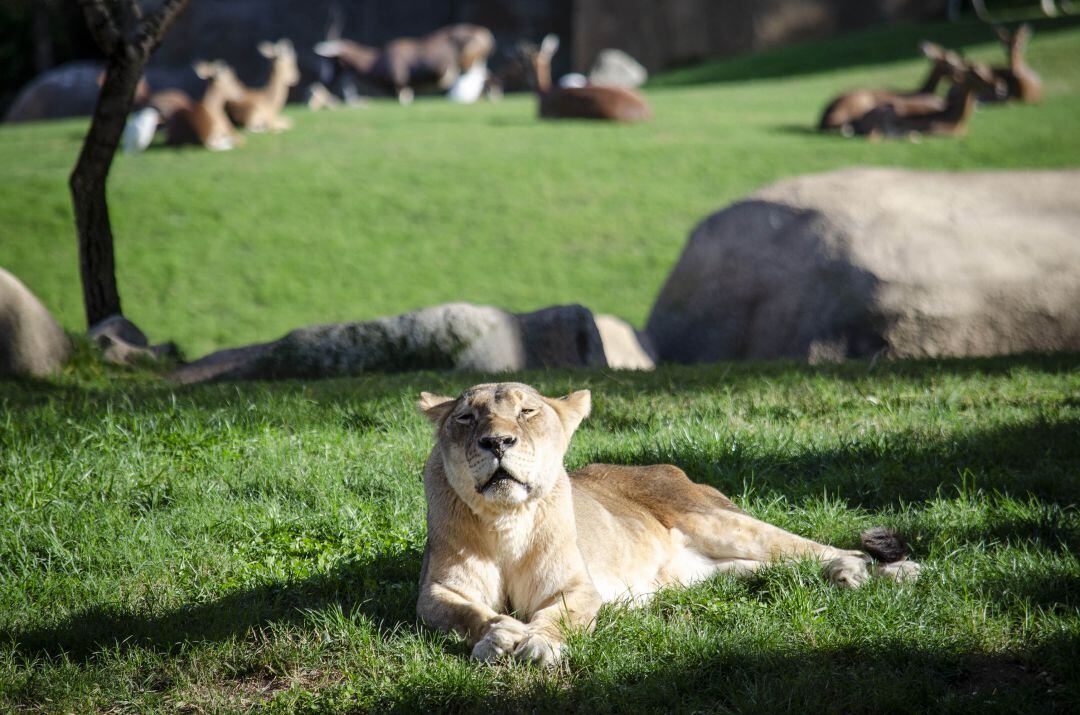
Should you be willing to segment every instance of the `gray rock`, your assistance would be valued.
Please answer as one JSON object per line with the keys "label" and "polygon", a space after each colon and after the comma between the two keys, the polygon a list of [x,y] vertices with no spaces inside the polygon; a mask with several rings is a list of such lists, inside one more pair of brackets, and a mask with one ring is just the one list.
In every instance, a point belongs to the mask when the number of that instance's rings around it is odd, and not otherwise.
{"label": "gray rock", "polygon": [[97,323],[88,330],[88,336],[91,340],[96,341],[103,336],[122,341],[137,347],[147,347],[149,343],[147,336],[133,323],[122,315],[113,315]]}
{"label": "gray rock", "polygon": [[648,72],[643,66],[627,53],[617,49],[604,49],[599,52],[589,71],[588,78],[590,84],[622,87],[632,89],[642,86],[648,80]]}
{"label": "gray rock", "polygon": [[615,369],[636,370],[654,370],[656,361],[654,349],[648,336],[636,330],[627,322],[615,316],[598,313],[595,317],[596,325],[601,337],[608,367]]}
{"label": "gray rock", "polygon": [[5,117],[5,121],[11,123],[88,115],[93,112],[99,91],[97,80],[103,69],[103,64],[94,62],[73,62],[55,68],[38,76],[20,91]]}
{"label": "gray rock", "polygon": [[106,362],[121,365],[130,365],[142,360],[153,360],[174,359],[179,357],[179,350],[175,343],[170,342],[154,345],[150,345],[147,337],[136,325],[121,315],[113,315],[90,328],[87,335],[102,350],[103,358]]}
{"label": "gray rock", "polygon": [[0,376],[45,376],[57,371],[71,354],[71,342],[60,326],[40,301],[12,274],[0,267]]}
{"label": "gray rock", "polygon": [[1080,349],[1080,170],[951,173],[877,169],[852,169],[782,181],[706,219],[694,232],[656,301],[646,328],[664,361],[705,362],[729,359],[799,358],[813,361],[882,354],[889,356],[970,356]]}
{"label": "gray rock", "polygon": [[441,370],[461,370],[490,373],[552,367],[605,366],[603,345],[591,313],[581,306],[557,306],[526,314],[514,314],[490,307],[456,303],[426,308],[401,315],[365,322],[332,324],[296,329],[277,341],[214,353],[176,370],[172,378],[185,383],[217,379],[317,378],[350,375],[368,371]]}

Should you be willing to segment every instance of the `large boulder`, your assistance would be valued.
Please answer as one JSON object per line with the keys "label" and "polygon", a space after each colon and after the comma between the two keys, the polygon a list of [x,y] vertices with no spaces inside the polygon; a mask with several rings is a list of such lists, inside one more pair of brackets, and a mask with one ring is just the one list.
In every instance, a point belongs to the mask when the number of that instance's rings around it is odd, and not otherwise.
{"label": "large boulder", "polygon": [[662,359],[681,362],[781,358],[831,360],[882,353],[888,356],[966,356],[1080,349],[1080,170],[952,173],[860,168],[781,181],[709,217],[696,228],[654,306],[646,328]]}
{"label": "large boulder", "polygon": [[94,111],[99,91],[98,78],[103,69],[103,64],[95,62],[73,62],[53,69],[38,76],[20,91],[5,117],[5,121],[11,123],[89,115]]}
{"label": "large boulder", "polygon": [[218,379],[318,378],[350,375],[370,371],[395,371],[428,369],[461,370],[489,373],[553,367],[605,367],[604,348],[592,314],[578,305],[551,307],[530,313],[514,314],[492,307],[455,303],[421,309],[401,315],[364,322],[331,324],[297,329],[274,342],[217,352],[176,370],[172,378],[184,383]]}
{"label": "large boulder", "polygon": [[614,86],[632,89],[642,86],[648,80],[648,71],[629,54],[617,49],[603,49],[598,55],[591,66],[588,76],[588,81],[592,84],[606,86]]}
{"label": "large boulder", "polygon": [[0,267],[0,376],[44,376],[56,372],[70,355],[71,349],[70,341],[60,326],[40,301],[12,274]]}
{"label": "large boulder", "polygon": [[[100,62],[78,61],[59,66],[41,74],[23,88],[16,97],[3,121],[13,123],[47,120],[91,115],[95,108],[100,89],[98,81],[105,67]],[[194,97],[201,97],[206,83],[199,79],[188,65],[171,67],[148,67],[145,74],[146,82],[139,85],[135,98],[136,105],[146,101],[150,92],[170,88],[180,89]]]}

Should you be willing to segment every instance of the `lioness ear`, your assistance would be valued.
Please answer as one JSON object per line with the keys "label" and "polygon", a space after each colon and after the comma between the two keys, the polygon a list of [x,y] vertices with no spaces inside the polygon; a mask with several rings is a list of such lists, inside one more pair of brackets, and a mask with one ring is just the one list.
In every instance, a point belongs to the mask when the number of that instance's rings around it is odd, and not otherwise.
{"label": "lioness ear", "polygon": [[583,419],[589,415],[591,408],[591,392],[587,390],[580,390],[558,399],[548,399],[547,401],[558,413],[568,437],[572,435]]}
{"label": "lioness ear", "polygon": [[454,403],[454,399],[449,397],[437,395],[427,392],[422,392],[418,404],[420,409],[431,423],[437,424],[447,415],[452,408]]}

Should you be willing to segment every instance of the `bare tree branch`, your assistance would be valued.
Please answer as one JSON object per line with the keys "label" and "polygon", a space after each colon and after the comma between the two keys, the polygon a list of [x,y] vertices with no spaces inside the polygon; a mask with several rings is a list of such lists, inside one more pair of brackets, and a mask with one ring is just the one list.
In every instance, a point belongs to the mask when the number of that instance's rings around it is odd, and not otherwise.
{"label": "bare tree branch", "polygon": [[186,8],[190,0],[164,0],[160,6],[140,23],[140,29],[135,43],[142,53],[147,59],[157,48],[173,23]]}
{"label": "bare tree branch", "polygon": [[133,37],[140,27],[143,15],[142,8],[139,0],[120,0],[120,27],[122,36],[127,40]]}
{"label": "bare tree branch", "polygon": [[99,47],[106,56],[111,56],[117,49],[123,38],[106,0],[76,0],[83,11],[89,30]]}

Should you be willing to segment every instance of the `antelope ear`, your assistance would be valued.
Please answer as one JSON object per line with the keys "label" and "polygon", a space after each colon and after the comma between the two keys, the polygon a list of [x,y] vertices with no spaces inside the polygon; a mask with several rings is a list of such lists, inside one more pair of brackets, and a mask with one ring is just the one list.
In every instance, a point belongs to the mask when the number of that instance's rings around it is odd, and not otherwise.
{"label": "antelope ear", "polygon": [[192,65],[193,69],[198,77],[201,79],[206,80],[210,79],[216,71],[214,63],[203,61],[198,61]]}
{"label": "antelope ear", "polygon": [[1000,25],[994,25],[993,29],[995,33],[1000,41],[1007,44],[1011,42],[1012,37],[1010,33],[1007,28]]}
{"label": "antelope ear", "polygon": [[291,40],[287,38],[283,38],[278,41],[276,46],[279,53],[287,53],[295,51]]}
{"label": "antelope ear", "polygon": [[442,420],[452,409],[455,402],[454,398],[434,394],[425,391],[421,393],[418,404],[419,408],[428,420],[434,424],[439,424]]}
{"label": "antelope ear", "polygon": [[946,50],[939,44],[928,41],[922,41],[919,46],[919,48],[922,54],[929,59],[937,61],[943,58]]}
{"label": "antelope ear", "polygon": [[260,54],[266,58],[271,59],[276,56],[276,48],[275,44],[268,41],[262,41],[257,45],[257,49]]}
{"label": "antelope ear", "polygon": [[548,34],[543,39],[540,48],[540,53],[550,58],[552,56],[556,53],[559,47],[560,43],[559,37],[554,34]]}
{"label": "antelope ear", "polygon": [[1031,37],[1033,33],[1033,29],[1030,23],[1025,23],[1019,27],[1014,36],[1014,40],[1019,44],[1026,43]]}
{"label": "antelope ear", "polygon": [[555,399],[545,398],[546,402],[557,412],[563,425],[568,438],[575,432],[582,420],[588,416],[591,410],[591,392],[587,390],[579,390],[561,398]]}

